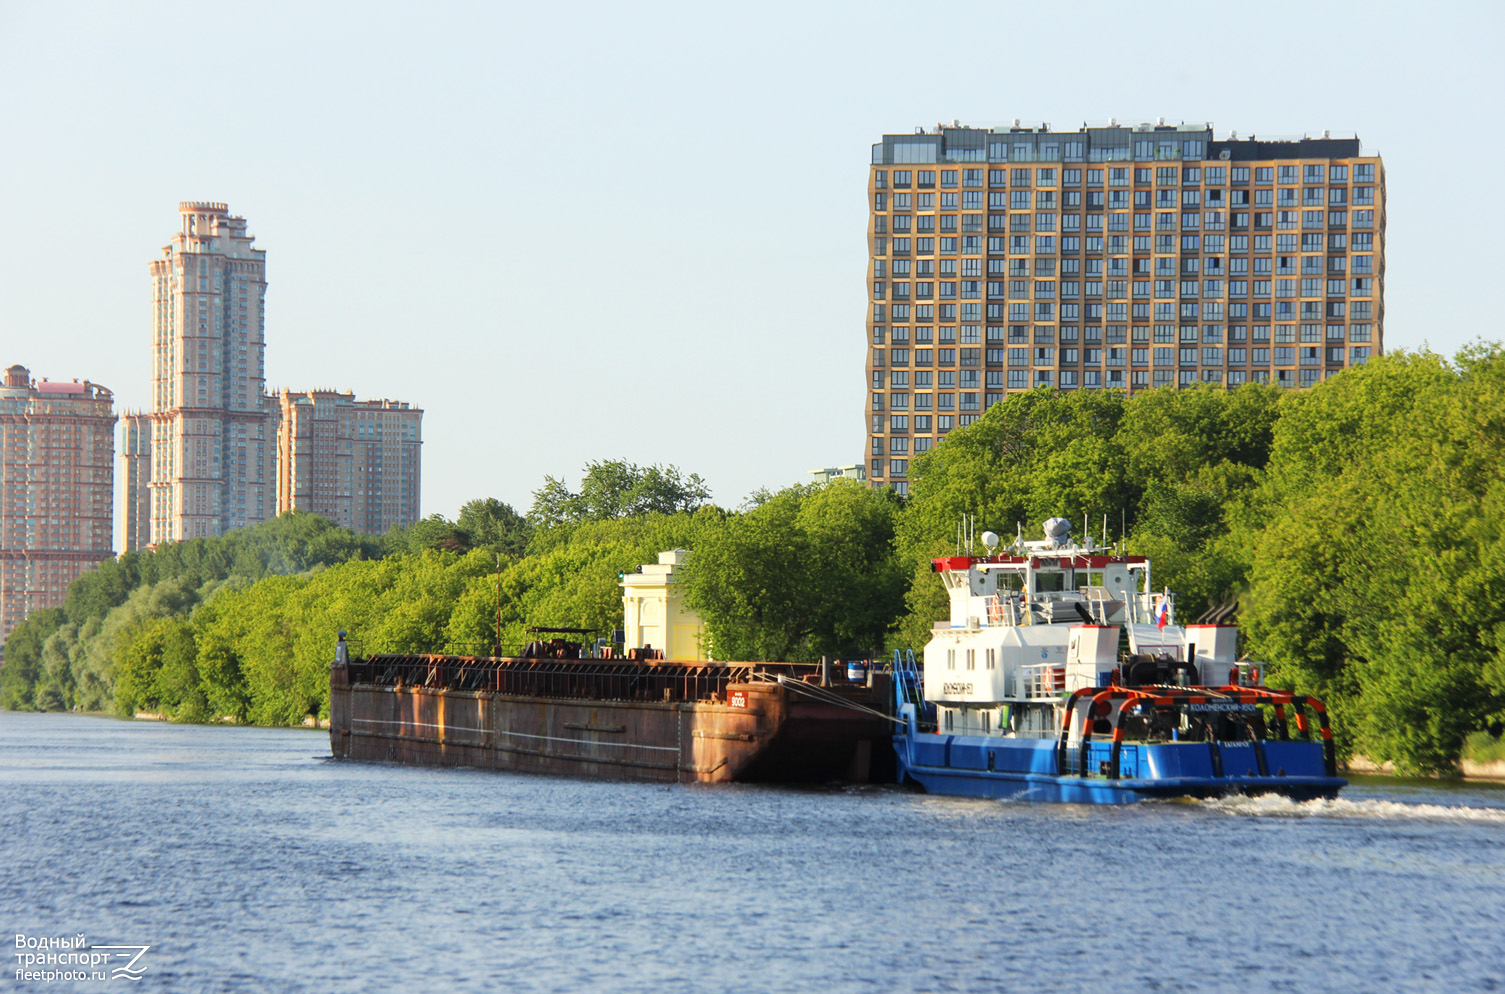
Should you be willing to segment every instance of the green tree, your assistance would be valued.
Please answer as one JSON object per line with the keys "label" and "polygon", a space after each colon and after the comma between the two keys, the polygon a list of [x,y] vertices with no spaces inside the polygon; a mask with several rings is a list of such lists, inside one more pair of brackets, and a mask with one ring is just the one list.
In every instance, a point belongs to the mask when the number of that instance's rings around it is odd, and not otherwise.
{"label": "green tree", "polygon": [[35,706],[35,688],[42,671],[42,651],[45,640],[55,632],[64,621],[65,616],[62,608],[48,608],[31,613],[14,628],[4,642],[4,662],[0,666],[0,707],[10,710],[32,710]]}
{"label": "green tree", "polygon": [[209,716],[196,662],[197,652],[192,628],[185,618],[160,617],[140,623],[123,651],[118,665],[113,705],[117,713],[128,717],[140,711],[159,713],[185,721],[204,721]]}
{"label": "green tree", "polygon": [[384,546],[388,554],[417,554],[427,550],[460,553],[470,550],[470,536],[457,524],[436,513],[406,526],[393,525],[384,538]]}
{"label": "green tree", "polygon": [[731,517],[701,537],[685,570],[686,600],[704,619],[717,659],[808,661],[819,657],[864,654],[881,651],[886,631],[902,609],[906,571],[896,557],[893,538],[902,503],[889,490],[870,490],[852,480],[837,480],[825,485],[795,486],[772,495],[750,511]]}
{"label": "green tree", "polygon": [[526,550],[532,529],[526,518],[516,512],[510,505],[492,498],[470,500],[461,509],[456,525],[465,535],[468,548],[481,549],[513,559],[520,558]]}
{"label": "green tree", "polygon": [[[725,516],[720,510],[705,507],[691,514],[647,514],[560,528],[523,559],[505,566],[501,576],[501,649],[513,653],[532,638],[525,631],[530,626],[584,627],[605,633],[623,626],[621,576],[657,559],[658,552],[676,548],[695,548],[706,532],[717,527]],[[489,575],[470,579],[452,614],[447,638],[453,644],[491,646],[497,639],[497,577]]]}
{"label": "green tree", "polygon": [[601,521],[653,513],[670,514],[694,511],[706,503],[711,495],[704,481],[695,473],[685,477],[677,467],[655,465],[644,467],[622,460],[607,460],[587,463],[578,494],[571,491],[562,480],[548,476],[540,489],[534,492],[534,502],[527,519],[538,527],[547,528],[590,521]]}
{"label": "green tree", "polygon": [[1369,362],[1292,399],[1276,426],[1267,482],[1255,496],[1249,598],[1244,620],[1252,645],[1275,664],[1275,680],[1319,690],[1340,715],[1344,744],[1411,770],[1449,772],[1468,733],[1498,719],[1505,707],[1505,683],[1500,680],[1505,607],[1492,593],[1505,578],[1505,487],[1498,453],[1505,442],[1505,362],[1498,347],[1465,352],[1453,366],[1436,355],[1395,353]]}
{"label": "green tree", "polygon": [[75,682],[72,665],[73,652],[77,644],[77,626],[66,622],[43,641],[40,659],[41,666],[34,692],[34,702],[37,710],[52,711],[70,710],[73,706],[75,698]]}

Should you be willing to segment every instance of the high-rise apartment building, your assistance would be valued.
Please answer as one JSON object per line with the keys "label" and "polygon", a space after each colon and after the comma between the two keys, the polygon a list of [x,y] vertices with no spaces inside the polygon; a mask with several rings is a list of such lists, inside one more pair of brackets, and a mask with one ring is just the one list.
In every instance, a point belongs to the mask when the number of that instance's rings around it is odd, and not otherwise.
{"label": "high-rise apartment building", "polygon": [[0,641],[32,611],[62,604],[70,581],[112,555],[114,414],[112,391],[91,382],[33,382],[26,367],[15,364],[6,370],[0,392]]}
{"label": "high-rise apartment building", "polygon": [[[180,202],[180,229],[151,266],[153,285],[153,373],[150,441],[137,446],[126,458],[149,461],[150,542],[157,543],[218,535],[231,528],[255,524],[275,515],[275,430],[270,398],[264,396],[264,332],[265,252],[253,247],[244,218],[232,216],[224,203]],[[128,478],[127,509],[138,507],[141,495]],[[127,533],[127,548],[140,537]]]}
{"label": "high-rise apartment building", "polygon": [[1040,387],[1138,390],[1196,383],[1310,385],[1383,351],[1385,180],[1381,158],[1363,154],[1358,139],[1216,140],[1210,125],[1162,124],[1059,131],[1042,128],[939,127],[930,132],[888,135],[874,145],[869,177],[871,305],[867,329],[868,480],[904,491],[910,458],[927,450],[1009,393]]}
{"label": "high-rise apartment building", "polygon": [[294,509],[316,513],[354,531],[381,534],[393,526],[406,526],[418,520],[421,483],[422,410],[394,400],[355,400],[353,393],[324,390],[297,392],[282,390],[277,404],[277,513]]}
{"label": "high-rise apartment building", "polygon": [[124,495],[122,503],[124,534],[122,538],[122,548],[127,551],[143,550],[151,546],[151,452],[152,418],[149,414],[128,411],[121,415],[122,436],[120,454]]}

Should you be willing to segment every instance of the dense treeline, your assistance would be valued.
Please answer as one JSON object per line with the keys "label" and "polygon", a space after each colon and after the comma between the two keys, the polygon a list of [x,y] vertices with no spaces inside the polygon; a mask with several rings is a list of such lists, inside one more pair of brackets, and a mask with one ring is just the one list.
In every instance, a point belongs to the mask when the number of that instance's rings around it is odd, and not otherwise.
{"label": "dense treeline", "polygon": [[[108,710],[127,715],[145,711],[187,721],[232,720],[268,724],[294,723],[327,712],[327,675],[334,631],[348,628],[359,647],[487,652],[516,650],[530,625],[587,626],[608,631],[621,626],[619,575],[654,559],[662,548],[689,547],[726,515],[704,505],[705,491],[697,476],[682,480],[676,470],[605,461],[588,465],[580,499],[552,480],[533,509],[557,500],[569,508],[544,528],[493,498],[471,501],[453,522],[436,515],[379,538],[354,535],[317,516],[295,513],[220,537],[166,545],[153,552],[125,554],[75,581],[62,608],[34,613],[10,634],[0,675],[0,706],[10,708]],[[608,492],[615,486],[627,496],[612,500]]]}
{"label": "dense treeline", "polygon": [[720,658],[805,659],[923,645],[946,604],[928,559],[954,550],[959,517],[974,514],[979,527],[1036,537],[1044,518],[1062,515],[1154,559],[1156,585],[1176,590],[1182,620],[1237,599],[1250,656],[1267,661],[1270,681],[1324,695],[1338,716],[1342,747],[1418,770],[1450,770],[1469,735],[1499,728],[1505,713],[1505,610],[1497,593],[1505,573],[1505,492],[1499,455],[1505,439],[1505,352],[1480,346],[1449,362],[1433,354],[1387,356],[1301,393],[1261,385],[1124,394],[1043,391],[1011,396],[912,464],[909,499],[844,481],[756,494],[737,512],[710,506],[704,481],[675,469],[611,461],[588,464],[578,492],[548,477],[525,516],[495,499],[471,501],[454,522],[435,516],[377,540],[349,534],[312,515],[292,515],[253,529],[122,557],[75,582],[62,609],[36,613],[11,634],[0,679],[0,706],[158,711],[178,719],[288,723],[327,709],[327,668],[333,632],[345,627],[363,647],[512,651],[533,625],[617,628],[621,622],[619,577],[674,546],[695,551],[684,578]]}
{"label": "dense treeline", "polygon": [[1449,769],[1467,735],[1487,726],[1497,740],[1505,710],[1505,527],[1505,350],[1481,347],[1466,351],[1451,365],[1432,355],[1396,355],[1290,399],[1275,429],[1268,469],[1240,503],[1225,555],[1245,572],[1249,591],[1243,617],[1252,647],[1275,662],[1282,681],[1317,691],[1335,702],[1346,733],[1365,753],[1420,770]]}
{"label": "dense treeline", "polygon": [[382,542],[345,531],[314,515],[290,514],[257,528],[234,532],[222,537],[169,544],[152,552],[128,553],[104,562],[72,583],[62,607],[34,613],[14,629],[5,643],[5,665],[0,671],[0,707],[97,710],[109,707],[114,696],[116,666],[144,625],[153,620],[185,616],[225,585],[248,585],[269,576],[306,571],[340,562],[381,554]]}

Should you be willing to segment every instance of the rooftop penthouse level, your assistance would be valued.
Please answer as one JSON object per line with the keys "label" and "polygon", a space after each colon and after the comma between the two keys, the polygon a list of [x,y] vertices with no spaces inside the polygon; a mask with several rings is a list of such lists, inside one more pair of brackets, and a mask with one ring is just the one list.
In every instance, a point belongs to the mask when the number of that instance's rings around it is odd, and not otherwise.
{"label": "rooftop penthouse level", "polygon": [[1054,131],[1047,123],[1036,127],[1021,127],[1017,124],[1002,129],[939,125],[931,130],[917,129],[916,133],[885,135],[882,141],[873,145],[873,165],[973,162],[1064,162],[1068,163],[1250,161],[1298,159],[1348,159],[1363,155],[1359,138],[1333,138],[1326,131],[1320,138],[1274,139],[1238,138],[1235,131],[1221,141],[1215,138],[1211,123],[1170,125],[1162,123],[1125,126],[1114,123],[1104,127],[1085,126],[1075,131]]}

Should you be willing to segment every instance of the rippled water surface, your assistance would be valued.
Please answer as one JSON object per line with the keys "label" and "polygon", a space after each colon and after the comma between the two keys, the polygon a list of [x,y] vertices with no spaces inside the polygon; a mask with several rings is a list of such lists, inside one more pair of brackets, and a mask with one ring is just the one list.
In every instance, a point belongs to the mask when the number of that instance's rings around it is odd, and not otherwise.
{"label": "rippled water surface", "polygon": [[86,936],[89,944],[150,944],[140,982],[15,980],[10,959],[2,982],[7,990],[272,991],[624,991],[628,992],[859,991],[1464,991],[1505,989],[1505,789],[1360,778],[1337,801],[1300,804],[1264,799],[1104,808],[936,798],[893,788],[666,787],[332,762],[325,732],[179,726],[0,712],[0,925],[9,957],[16,936]]}

